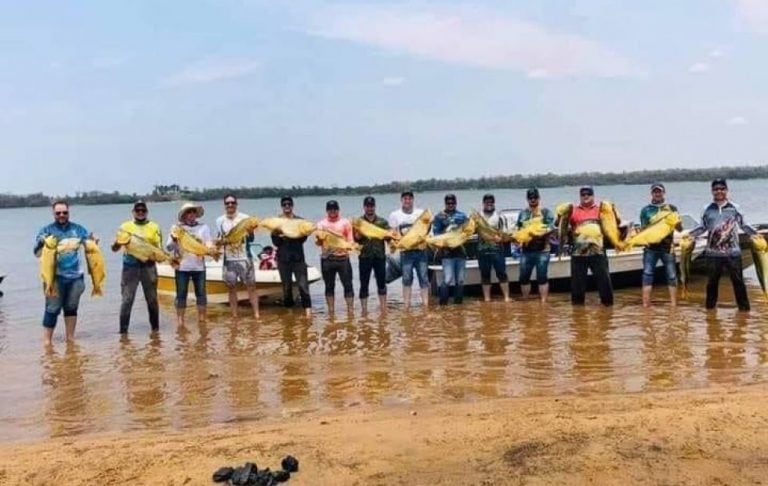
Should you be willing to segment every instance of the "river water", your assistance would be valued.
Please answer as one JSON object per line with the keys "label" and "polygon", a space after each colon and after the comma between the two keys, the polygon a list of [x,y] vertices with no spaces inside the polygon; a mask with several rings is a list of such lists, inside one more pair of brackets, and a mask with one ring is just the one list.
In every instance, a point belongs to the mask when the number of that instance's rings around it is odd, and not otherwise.
{"label": "river water", "polygon": [[[372,298],[370,316],[337,314],[334,320],[325,313],[322,283],[312,285],[315,318],[303,319],[300,311],[263,307],[261,321],[230,321],[226,307],[213,307],[207,324],[199,327],[191,313],[186,331],[175,330],[171,300],[161,301],[161,333],[150,338],[143,297],[137,293],[129,340],[118,338],[120,256],[107,251],[108,278],[104,297],[82,296],[76,346],[68,346],[62,341],[63,321],[59,326],[53,352],[45,352],[41,343],[43,300],[32,245],[37,229],[51,220],[50,208],[0,210],[5,236],[0,242],[0,274],[7,274],[0,303],[0,441],[12,441],[110,431],[183,429],[215,424],[321,412],[365,405],[393,406],[525,396],[641,392],[763,382],[768,378],[767,308],[751,269],[746,272],[753,309],[749,315],[738,314],[734,308],[729,281],[722,281],[720,309],[710,314],[703,310],[703,279],[694,282],[693,294],[674,311],[665,306],[665,288],[654,292],[654,308],[642,309],[638,288],[617,291],[615,308],[603,309],[591,295],[585,308],[572,308],[567,294],[555,294],[545,307],[533,301],[483,303],[471,298],[460,306],[402,311],[399,282],[391,283],[387,317],[380,317]],[[105,249],[119,223],[130,216],[130,206],[71,207],[72,219],[100,236]],[[768,208],[763,197],[766,180],[732,181],[731,194],[752,222],[768,222]],[[625,219],[638,219],[638,211],[648,200],[648,186],[597,186],[597,198],[614,200]],[[710,197],[707,183],[669,183],[667,198],[684,212],[697,216]],[[326,197],[296,198],[296,213],[311,219],[322,218]],[[262,217],[279,212],[276,200],[241,200],[240,210]],[[151,215],[167,232],[179,207],[177,203],[151,204]],[[541,190],[546,206],[577,198],[576,187]],[[524,203],[523,190],[496,190],[497,207],[518,207]],[[460,209],[478,208],[484,191],[457,191]],[[417,194],[417,206],[440,210],[443,193]],[[398,194],[377,195],[380,213],[385,216],[398,205]],[[344,214],[357,215],[362,197],[338,197]],[[222,211],[221,201],[204,203],[209,225]],[[308,264],[320,265],[314,245],[307,244]]]}

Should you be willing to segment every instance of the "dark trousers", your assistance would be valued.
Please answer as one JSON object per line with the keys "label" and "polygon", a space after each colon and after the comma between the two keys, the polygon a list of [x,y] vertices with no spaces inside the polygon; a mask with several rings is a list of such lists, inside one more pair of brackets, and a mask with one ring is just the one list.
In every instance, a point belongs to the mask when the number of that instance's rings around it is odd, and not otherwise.
{"label": "dark trousers", "polygon": [[124,266],[122,271],[121,282],[121,289],[122,301],[120,311],[120,332],[125,334],[128,330],[132,309],[137,289],[140,283],[141,285],[147,305],[150,325],[152,330],[155,331],[159,329],[159,310],[157,294],[157,282],[158,278],[157,273],[156,266],[153,264],[145,266]]}
{"label": "dark trousers", "polygon": [[293,276],[295,276],[302,307],[307,308],[311,308],[311,300],[309,292],[309,288],[307,272],[307,264],[303,261],[278,261],[278,269],[282,284],[283,292],[283,301],[285,307],[294,307],[293,286]]}
{"label": "dark trousers", "polygon": [[571,300],[573,305],[583,305],[585,302],[585,295],[587,287],[588,275],[588,270],[591,270],[595,279],[600,298],[601,303],[606,306],[613,306],[613,290],[609,272],[608,261],[605,254],[597,254],[599,255],[579,256],[572,256],[571,261]]}
{"label": "dark trousers", "polygon": [[362,299],[369,298],[369,284],[372,271],[375,277],[378,295],[386,295],[387,291],[386,282],[386,258],[359,258],[359,265],[360,291],[359,297]]}
{"label": "dark trousers", "polygon": [[735,298],[739,309],[743,311],[751,310],[746,288],[744,282],[740,256],[730,257],[707,257],[708,279],[706,290],[706,308],[711,309],[715,308],[717,303],[720,278],[724,272],[730,277],[733,287]]}
{"label": "dark trousers", "polygon": [[321,271],[325,285],[325,296],[333,296],[335,292],[335,287],[336,275],[338,275],[344,290],[344,298],[350,298],[354,296],[353,285],[353,273],[349,257],[339,258],[330,257],[321,259]]}

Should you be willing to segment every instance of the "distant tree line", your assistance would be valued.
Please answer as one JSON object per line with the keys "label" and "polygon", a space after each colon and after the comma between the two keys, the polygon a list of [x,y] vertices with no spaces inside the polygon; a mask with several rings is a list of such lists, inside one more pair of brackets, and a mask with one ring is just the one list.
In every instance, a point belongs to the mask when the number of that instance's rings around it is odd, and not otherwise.
{"label": "distant tree line", "polygon": [[149,201],[190,200],[198,201],[217,200],[232,192],[244,199],[277,198],[286,194],[295,196],[354,195],[397,193],[407,189],[417,192],[466,190],[539,188],[570,186],[585,184],[600,185],[622,185],[647,184],[652,182],[709,181],[717,177],[729,179],[753,179],[768,178],[768,165],[755,166],[724,167],[697,169],[676,169],[612,172],[586,172],[571,174],[551,174],[492,176],[475,178],[438,179],[434,178],[411,181],[396,181],[380,184],[336,187],[310,186],[225,187],[202,189],[192,189],[174,184],[154,186],[151,193],[143,195],[96,191],[78,192],[73,196],[50,196],[38,193],[24,195],[0,194],[0,208],[47,206],[57,199],[64,199],[73,204],[87,205],[129,203],[139,198]]}

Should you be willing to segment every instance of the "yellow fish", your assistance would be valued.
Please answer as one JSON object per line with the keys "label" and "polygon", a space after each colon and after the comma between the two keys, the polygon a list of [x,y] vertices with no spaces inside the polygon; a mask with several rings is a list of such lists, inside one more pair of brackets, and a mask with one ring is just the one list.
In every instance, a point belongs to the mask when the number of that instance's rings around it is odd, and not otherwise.
{"label": "yellow fish", "polygon": [[40,276],[43,283],[44,294],[49,297],[53,297],[57,295],[57,290],[55,278],[56,271],[58,242],[55,236],[47,236],[44,241],[40,258]]}
{"label": "yellow fish", "polygon": [[574,230],[574,234],[595,242],[598,243],[603,236],[601,225],[595,222],[586,222],[581,224],[576,228]]}
{"label": "yellow fish", "polygon": [[403,250],[407,250],[426,249],[426,240],[432,219],[432,214],[430,210],[426,208],[416,221],[402,237],[394,243],[393,248]]}
{"label": "yellow fish", "polygon": [[308,236],[317,229],[315,224],[305,219],[299,218],[271,217],[261,220],[258,226],[271,232],[280,229],[284,237],[295,239]]}
{"label": "yellow fish", "polygon": [[230,245],[237,246],[241,244],[245,238],[259,226],[259,221],[256,217],[250,216],[239,222],[217,241],[216,244],[220,246]]}
{"label": "yellow fish", "polygon": [[600,205],[600,220],[604,235],[616,250],[622,250],[625,248],[625,244],[620,237],[618,223],[618,218],[615,206],[610,201],[602,201]]}
{"label": "yellow fish", "polygon": [[99,296],[103,295],[103,287],[106,277],[106,266],[104,258],[96,242],[89,239],[85,241],[85,255],[89,273],[91,277],[93,289],[91,295],[95,296]]}
{"label": "yellow fish", "polygon": [[681,293],[682,298],[688,298],[688,287],[690,280],[693,250],[695,245],[695,240],[686,234],[680,241],[680,271]]}
{"label": "yellow fish", "polygon": [[572,212],[574,206],[570,203],[561,203],[556,206],[555,212],[557,219],[559,246],[559,253],[561,256],[568,241],[568,236],[570,223],[570,219]]}
{"label": "yellow fish", "polygon": [[151,244],[143,238],[126,231],[118,230],[115,239],[115,244],[124,247],[126,253],[132,256],[142,262],[152,261],[157,262],[164,262],[172,259],[172,256],[161,249]]}
{"label": "yellow fish", "polygon": [[208,246],[179,226],[178,225],[174,225],[171,230],[171,234],[176,240],[182,251],[193,254],[199,257],[210,256],[217,258],[220,256],[220,252],[216,249]]}
{"label": "yellow fish", "polygon": [[529,243],[535,238],[543,236],[550,232],[552,230],[544,224],[542,217],[534,217],[527,221],[526,222],[523,227],[513,233],[512,238],[518,243],[523,246],[527,245]]}
{"label": "yellow fish", "polygon": [[452,231],[449,231],[440,235],[429,237],[426,239],[428,245],[435,248],[448,249],[453,249],[461,246],[471,237],[475,234],[476,224],[474,219],[470,218],[462,227]]}
{"label": "yellow fish", "polygon": [[316,231],[315,236],[317,243],[326,251],[342,250],[351,251],[360,251],[360,245],[354,242],[351,242],[342,236],[330,231],[321,229]]}
{"label": "yellow fish", "polygon": [[500,239],[503,239],[503,233],[497,228],[493,228],[483,216],[475,210],[471,209],[470,217],[475,223],[476,231],[480,238],[487,242],[496,242]]}
{"label": "yellow fish", "polygon": [[376,240],[383,240],[393,238],[393,231],[389,229],[385,229],[375,225],[367,221],[363,218],[354,218],[352,221],[353,228],[359,233],[369,239]]}
{"label": "yellow fish", "polygon": [[651,220],[649,224],[631,237],[625,243],[627,249],[636,246],[645,246],[659,243],[673,233],[681,221],[679,214],[673,211],[659,211]]}
{"label": "yellow fish", "polygon": [[751,250],[758,279],[764,294],[768,299],[768,243],[764,237],[760,235],[755,235],[751,237]]}

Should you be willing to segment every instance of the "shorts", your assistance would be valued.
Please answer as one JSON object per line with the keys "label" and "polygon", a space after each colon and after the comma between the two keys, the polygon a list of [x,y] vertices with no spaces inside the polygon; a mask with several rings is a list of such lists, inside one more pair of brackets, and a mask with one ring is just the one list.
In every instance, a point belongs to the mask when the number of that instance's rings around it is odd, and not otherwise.
{"label": "shorts", "polygon": [[519,282],[522,286],[530,284],[533,270],[536,269],[536,280],[538,285],[542,285],[548,283],[548,269],[550,258],[550,254],[547,250],[540,252],[522,252],[520,258],[520,266]]}
{"label": "shorts", "polygon": [[235,287],[238,281],[245,284],[247,286],[251,286],[255,284],[255,274],[253,264],[251,260],[235,260],[233,261],[225,261],[223,265],[223,279],[227,286],[231,289]]}
{"label": "shorts", "polygon": [[426,251],[420,250],[403,251],[400,256],[401,260],[402,278],[402,283],[404,287],[410,287],[413,283],[413,271],[415,270],[418,278],[420,287],[424,289],[429,287],[427,259]]}
{"label": "shorts", "polygon": [[508,277],[506,271],[506,263],[505,258],[501,252],[497,252],[493,253],[480,253],[478,257],[478,262],[481,278],[481,284],[486,285],[491,284],[491,270],[493,269],[499,282],[504,283],[508,281]]}
{"label": "shorts", "polygon": [[645,248],[643,254],[643,264],[642,285],[647,286],[653,285],[655,269],[657,263],[660,259],[663,264],[667,280],[668,286],[677,286],[676,268],[675,255],[669,252],[661,250],[654,250]]}
{"label": "shorts", "polygon": [[62,310],[65,317],[77,316],[80,298],[85,288],[84,279],[82,276],[78,278],[72,279],[56,276],[56,288],[57,292],[56,296],[50,297],[46,297],[45,304],[45,311],[42,323],[44,327],[52,329],[56,326],[58,315]]}

